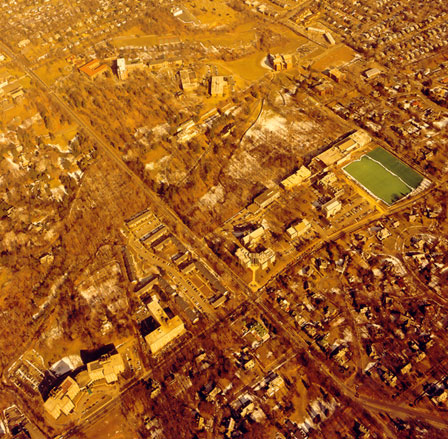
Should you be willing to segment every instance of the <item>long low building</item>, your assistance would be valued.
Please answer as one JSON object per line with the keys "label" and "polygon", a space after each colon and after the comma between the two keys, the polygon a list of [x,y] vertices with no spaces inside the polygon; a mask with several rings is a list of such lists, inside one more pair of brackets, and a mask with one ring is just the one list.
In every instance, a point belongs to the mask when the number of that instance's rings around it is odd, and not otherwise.
{"label": "long low building", "polygon": [[254,201],[255,204],[262,208],[266,207],[278,198],[280,197],[280,193],[278,189],[273,189],[271,190],[267,190],[255,198]]}
{"label": "long low building", "polygon": [[348,160],[353,152],[365,146],[371,141],[371,137],[363,130],[359,130],[350,134],[325,151],[313,158],[312,163],[319,166],[324,170],[328,170],[332,165],[339,165]]}
{"label": "long low building", "polygon": [[144,209],[146,210],[141,211],[134,215],[128,220],[125,221],[127,227],[131,230],[135,229],[145,223],[149,223],[153,222],[156,218],[154,214],[148,209]]}
{"label": "long low building", "polygon": [[311,176],[311,173],[309,169],[304,166],[301,166],[299,170],[282,181],[281,184],[285,190],[291,190],[303,183],[306,180]]}

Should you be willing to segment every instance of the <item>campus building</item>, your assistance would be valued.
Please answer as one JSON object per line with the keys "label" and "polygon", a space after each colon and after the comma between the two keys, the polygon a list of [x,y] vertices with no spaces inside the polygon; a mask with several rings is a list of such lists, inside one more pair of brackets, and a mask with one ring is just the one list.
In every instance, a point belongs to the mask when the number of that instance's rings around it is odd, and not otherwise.
{"label": "campus building", "polygon": [[153,296],[151,301],[146,305],[151,314],[149,318],[144,321],[145,325],[148,330],[146,335],[144,335],[145,341],[149,346],[153,354],[155,354],[165,347],[169,343],[176,338],[186,333],[184,324],[179,316],[174,316],[170,318],[165,310],[161,306],[156,296]]}
{"label": "campus building", "polygon": [[299,170],[298,170],[293,174],[288,177],[281,182],[282,187],[286,190],[291,190],[298,186],[308,179],[311,175],[311,173],[309,169],[304,166],[301,166]]}
{"label": "campus building", "polygon": [[299,238],[309,231],[311,228],[311,224],[308,220],[304,219],[304,220],[298,223],[293,226],[289,227],[286,231],[288,235],[291,239],[294,239]]}
{"label": "campus building", "polygon": [[75,407],[75,399],[80,392],[79,386],[73,378],[67,377],[61,384],[60,386],[52,390],[48,398],[43,405],[45,409],[54,419],[58,419],[61,414],[69,415]]}
{"label": "campus building", "polygon": [[124,362],[122,357],[119,353],[114,355],[108,355],[103,357],[96,361],[91,362],[87,364],[87,369],[89,376],[90,380],[95,381],[105,379],[108,384],[118,381],[118,375],[124,372],[125,368]]}
{"label": "campus building", "polygon": [[117,61],[117,73],[118,77],[120,80],[124,80],[127,79],[128,75],[128,73],[126,67],[126,62],[124,58],[118,58]]}
{"label": "campus building", "polygon": [[225,81],[225,77],[223,76],[214,76],[211,78],[210,87],[210,92],[211,96],[222,97],[223,97],[226,91],[227,82]]}
{"label": "campus building", "polygon": [[283,55],[279,54],[268,54],[268,60],[272,67],[275,71],[279,71],[291,69],[293,66],[293,59],[292,55],[287,54]]}
{"label": "campus building", "polygon": [[325,171],[327,171],[331,166],[340,165],[344,162],[348,161],[353,153],[368,144],[371,140],[370,136],[363,130],[359,130],[350,134],[335,144],[330,148],[318,155],[312,159],[312,165]]}
{"label": "campus building", "polygon": [[340,201],[338,200],[332,200],[322,205],[322,209],[326,216],[328,218],[335,215],[336,214],[342,209],[342,205]]}
{"label": "campus building", "polygon": [[108,70],[108,67],[100,62],[97,58],[85,64],[81,67],[80,66],[79,71],[85,74],[88,78],[93,79],[104,73]]}

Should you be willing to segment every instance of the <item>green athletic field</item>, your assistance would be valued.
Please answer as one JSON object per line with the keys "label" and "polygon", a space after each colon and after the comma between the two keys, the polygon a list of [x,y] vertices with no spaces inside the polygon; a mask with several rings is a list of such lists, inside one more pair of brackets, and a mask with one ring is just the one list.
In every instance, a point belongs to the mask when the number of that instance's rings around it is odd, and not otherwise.
{"label": "green athletic field", "polygon": [[423,179],[423,177],[391,154],[382,148],[378,147],[366,155],[344,167],[344,171],[354,179],[369,192],[389,205],[394,203],[408,194],[420,184]]}

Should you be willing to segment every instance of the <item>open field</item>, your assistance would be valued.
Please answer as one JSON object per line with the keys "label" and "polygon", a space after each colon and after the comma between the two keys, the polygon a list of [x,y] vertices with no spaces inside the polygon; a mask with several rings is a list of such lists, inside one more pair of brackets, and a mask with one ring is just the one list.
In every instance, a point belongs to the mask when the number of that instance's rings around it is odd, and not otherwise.
{"label": "open field", "polygon": [[122,439],[135,437],[133,431],[124,418],[119,406],[117,405],[104,417],[99,418],[98,421],[86,426],[83,431],[86,438],[91,439],[95,438],[114,439]]}
{"label": "open field", "polygon": [[191,12],[202,24],[210,26],[220,26],[227,25],[234,22],[236,19],[236,14],[235,10],[229,7],[226,3],[222,2],[217,3],[212,0],[195,0],[187,2],[188,8]]}
{"label": "open field", "polygon": [[214,33],[208,32],[204,32],[191,35],[185,37],[186,40],[201,41],[206,47],[216,46],[233,47],[238,48],[242,45],[249,45],[256,41],[256,32],[253,21],[238,26],[231,32]]}
{"label": "open field", "polygon": [[[252,26],[253,23],[237,26],[234,32],[215,34],[208,32],[189,35],[181,38],[184,41],[200,41],[207,47],[217,46],[238,47],[241,45],[247,45],[256,40],[256,34]],[[112,39],[111,42],[115,47],[140,46],[138,47],[153,46],[161,43],[166,37],[162,37],[157,35],[124,35]]]}
{"label": "open field", "polygon": [[45,64],[37,69],[36,72],[47,84],[52,85],[61,75],[69,73],[72,69],[72,67],[68,65],[66,61],[62,59],[51,62],[50,64]]}
{"label": "open field", "polygon": [[388,169],[388,170],[397,175],[403,180],[404,180],[407,185],[411,186],[415,189],[420,184],[423,179],[422,176],[391,154],[383,148],[379,147],[367,154],[371,158],[379,162]]}
{"label": "open field", "polygon": [[390,205],[407,195],[418,186],[423,179],[420,175],[399,160],[384,149],[379,147],[355,161],[344,167],[344,171],[354,179],[370,193],[384,201],[386,204]]}
{"label": "open field", "polygon": [[236,75],[245,80],[250,82],[258,80],[266,74],[270,72],[270,70],[262,66],[262,63],[266,56],[264,53],[257,52],[248,56],[237,60],[226,62],[218,60],[213,62],[221,68],[225,68],[228,74],[232,74]]}
{"label": "open field", "polygon": [[340,44],[341,45],[334,46],[330,48],[321,55],[317,57],[313,64],[313,68],[317,70],[324,70],[330,68],[339,67],[351,61],[355,57],[355,53],[350,47]]}
{"label": "open field", "polygon": [[112,39],[111,43],[116,47],[139,46],[143,47],[144,46],[153,46],[158,44],[160,37],[156,35],[131,35],[129,36],[123,36],[117,37]]}

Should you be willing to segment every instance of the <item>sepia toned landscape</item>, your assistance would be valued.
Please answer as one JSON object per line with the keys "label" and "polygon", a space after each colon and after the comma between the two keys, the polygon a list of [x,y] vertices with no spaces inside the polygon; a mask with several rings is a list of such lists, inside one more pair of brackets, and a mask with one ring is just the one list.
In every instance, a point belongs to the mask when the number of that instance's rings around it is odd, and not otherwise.
{"label": "sepia toned landscape", "polygon": [[187,0],[180,2],[160,0],[2,0],[0,10],[0,439],[448,439],[448,3],[442,0]]}

